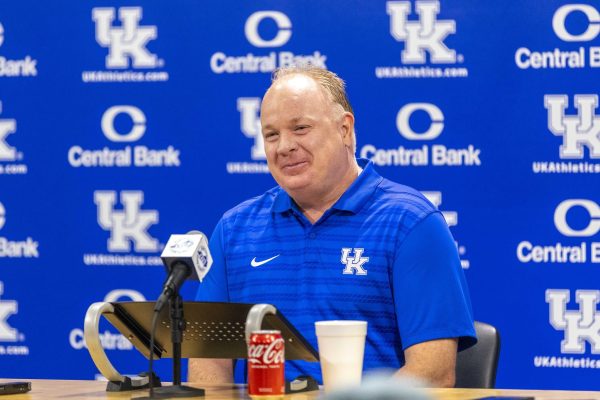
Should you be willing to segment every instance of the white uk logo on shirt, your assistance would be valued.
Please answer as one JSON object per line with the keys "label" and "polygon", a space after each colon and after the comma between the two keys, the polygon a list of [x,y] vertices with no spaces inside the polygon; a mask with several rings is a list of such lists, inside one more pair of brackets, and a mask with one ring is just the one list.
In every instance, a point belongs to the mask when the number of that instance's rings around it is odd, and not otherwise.
{"label": "white uk logo on shirt", "polygon": [[[367,275],[367,270],[363,268],[363,265],[369,261],[369,257],[362,257],[363,251],[364,253],[364,248],[341,248],[341,263],[345,265],[343,272],[343,274],[362,275]],[[354,251],[354,255],[352,258],[349,254]]]}

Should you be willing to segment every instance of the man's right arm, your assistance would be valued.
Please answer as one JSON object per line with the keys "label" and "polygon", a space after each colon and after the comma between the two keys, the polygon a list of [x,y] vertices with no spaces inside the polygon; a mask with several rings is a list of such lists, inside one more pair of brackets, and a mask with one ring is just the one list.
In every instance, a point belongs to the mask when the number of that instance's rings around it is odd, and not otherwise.
{"label": "man's right arm", "polygon": [[188,376],[188,381],[191,382],[227,383],[233,383],[233,360],[229,359],[189,359]]}

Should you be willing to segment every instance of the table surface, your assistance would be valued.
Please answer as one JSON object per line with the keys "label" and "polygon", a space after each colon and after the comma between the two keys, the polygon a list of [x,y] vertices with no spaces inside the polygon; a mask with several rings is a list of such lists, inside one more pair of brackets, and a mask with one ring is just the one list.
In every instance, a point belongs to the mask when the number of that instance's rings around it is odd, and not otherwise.
{"label": "table surface", "polygon": [[[52,380],[32,380],[32,390],[26,394],[0,396],[2,400],[10,400],[67,399],[132,399],[143,396],[147,396],[147,390],[130,392],[114,393],[105,392],[106,382],[96,381]],[[591,399],[600,400],[600,392],[527,390],[483,389],[428,389],[438,400],[466,400],[492,396],[530,396],[536,399],[575,400],[586,400]],[[244,385],[193,384],[189,386],[206,388],[205,400],[224,400],[249,399]],[[309,393],[290,395],[283,397],[288,400],[315,400],[321,392],[309,392]],[[23,381],[16,379],[0,379],[0,382],[15,381]]]}

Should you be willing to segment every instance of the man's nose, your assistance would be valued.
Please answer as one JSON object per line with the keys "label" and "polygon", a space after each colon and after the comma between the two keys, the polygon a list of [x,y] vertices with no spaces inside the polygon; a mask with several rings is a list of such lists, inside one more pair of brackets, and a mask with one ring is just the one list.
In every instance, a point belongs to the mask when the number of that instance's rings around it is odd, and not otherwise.
{"label": "man's nose", "polygon": [[281,135],[280,133],[280,139],[279,141],[277,150],[279,154],[286,154],[297,149],[297,142],[295,137],[291,134],[282,133]]}

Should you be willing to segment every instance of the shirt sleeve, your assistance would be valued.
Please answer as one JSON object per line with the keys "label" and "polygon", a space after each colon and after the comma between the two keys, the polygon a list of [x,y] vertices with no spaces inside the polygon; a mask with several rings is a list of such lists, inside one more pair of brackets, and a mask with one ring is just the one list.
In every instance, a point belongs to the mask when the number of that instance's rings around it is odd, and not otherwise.
{"label": "shirt sleeve", "polygon": [[223,223],[221,219],[217,225],[209,241],[209,248],[213,259],[213,263],[210,269],[199,286],[196,296],[196,301],[225,302],[229,302],[229,298],[227,280],[226,262],[224,248],[224,240]]}
{"label": "shirt sleeve", "polygon": [[447,338],[459,338],[459,350],[472,346],[476,341],[470,298],[466,281],[460,262],[455,242],[443,217],[438,211],[426,217],[416,225],[401,244],[396,255],[393,271],[393,289],[397,318],[397,322],[403,349],[425,341]]}

